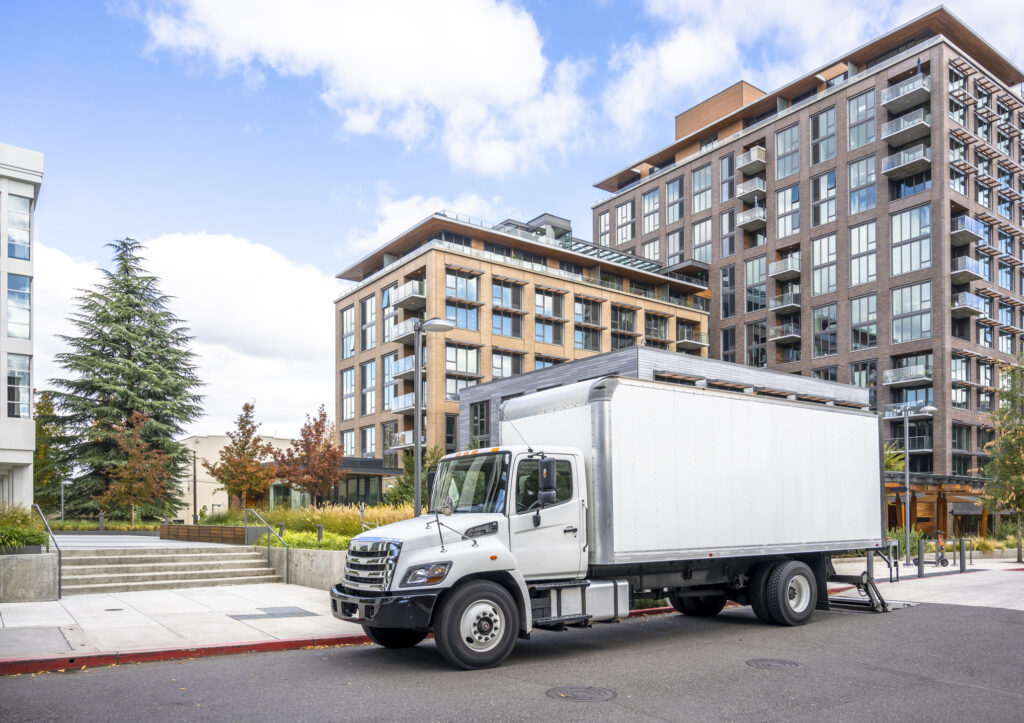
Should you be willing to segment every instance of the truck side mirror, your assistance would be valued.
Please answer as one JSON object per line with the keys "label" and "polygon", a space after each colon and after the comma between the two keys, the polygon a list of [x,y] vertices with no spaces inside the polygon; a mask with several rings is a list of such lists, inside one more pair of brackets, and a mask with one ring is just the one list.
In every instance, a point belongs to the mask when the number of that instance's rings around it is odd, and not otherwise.
{"label": "truck side mirror", "polygon": [[540,477],[539,484],[539,488],[542,492],[547,491],[555,492],[556,488],[556,460],[544,457],[539,462],[539,471]]}
{"label": "truck side mirror", "polygon": [[556,492],[553,490],[541,490],[538,495],[538,500],[541,507],[542,507],[556,503]]}

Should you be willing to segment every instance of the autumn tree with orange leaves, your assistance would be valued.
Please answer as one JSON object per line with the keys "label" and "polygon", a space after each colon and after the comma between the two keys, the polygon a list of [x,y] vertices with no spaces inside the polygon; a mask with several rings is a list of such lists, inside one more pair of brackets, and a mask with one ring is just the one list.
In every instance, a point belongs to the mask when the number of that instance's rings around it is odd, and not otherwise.
{"label": "autumn tree with orange leaves", "polygon": [[299,438],[291,440],[289,448],[283,451],[274,449],[273,455],[277,468],[277,476],[310,494],[318,508],[335,485],[342,480],[347,471],[342,466],[344,450],[337,444],[335,425],[328,421],[325,409],[322,404],[315,417],[306,416],[306,421],[301,428]]}
{"label": "autumn tree with orange leaves", "polygon": [[143,437],[144,430],[149,421],[149,416],[135,410],[124,425],[115,425],[111,437],[124,456],[122,461],[108,466],[107,471],[111,481],[105,492],[96,498],[104,507],[111,506],[118,508],[131,507],[131,526],[133,530],[137,506],[165,503],[170,495],[170,483],[174,475],[170,455],[151,445]]}
{"label": "autumn tree with orange leaves", "polygon": [[265,443],[258,433],[260,424],[254,421],[254,404],[246,401],[236,421],[236,430],[226,432],[231,441],[219,451],[219,462],[211,463],[208,459],[202,462],[203,467],[221,484],[221,489],[241,500],[242,510],[246,509],[248,497],[258,497],[266,493],[278,474],[275,464],[266,464],[276,450],[271,444]]}

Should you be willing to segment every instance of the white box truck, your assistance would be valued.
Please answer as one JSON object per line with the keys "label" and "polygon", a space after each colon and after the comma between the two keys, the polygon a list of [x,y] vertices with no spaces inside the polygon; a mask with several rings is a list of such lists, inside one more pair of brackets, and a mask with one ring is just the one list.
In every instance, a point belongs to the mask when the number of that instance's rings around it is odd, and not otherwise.
{"label": "white box truck", "polygon": [[[351,539],[343,580],[331,589],[334,616],[361,624],[372,641],[389,648],[413,647],[432,631],[438,649],[452,664],[469,670],[497,665],[508,656],[518,638],[529,638],[531,632],[621,620],[629,614],[631,595],[666,597],[681,614],[714,616],[731,600],[750,606],[762,622],[799,626],[817,609],[827,609],[831,554],[884,547],[879,421],[870,411],[648,381],[604,377],[506,400],[501,411],[500,445],[444,456],[433,477],[428,512],[418,517],[365,532]],[[877,610],[884,606],[866,575],[859,577]]]}

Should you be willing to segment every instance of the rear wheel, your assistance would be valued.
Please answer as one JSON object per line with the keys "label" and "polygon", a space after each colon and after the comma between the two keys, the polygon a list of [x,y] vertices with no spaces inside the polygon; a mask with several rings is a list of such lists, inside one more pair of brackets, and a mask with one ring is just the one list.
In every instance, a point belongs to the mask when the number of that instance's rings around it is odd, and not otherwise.
{"label": "rear wheel", "polygon": [[512,652],[519,630],[519,614],[515,601],[507,590],[493,581],[477,580],[465,584],[452,591],[444,600],[434,625],[434,636],[437,646],[443,657],[453,664],[464,669],[478,669],[492,667],[501,663]]}
{"label": "rear wheel", "polygon": [[386,648],[397,649],[413,647],[426,637],[427,633],[422,631],[396,628],[380,628],[363,625],[364,633],[376,644]]}
{"label": "rear wheel", "polygon": [[755,569],[748,585],[748,595],[751,607],[757,619],[766,624],[775,623],[769,611],[766,598],[767,590],[767,578],[773,568],[773,563],[763,563]]}
{"label": "rear wheel", "polygon": [[691,596],[679,596],[675,594],[669,594],[668,599],[673,608],[685,615],[696,617],[712,617],[718,614],[724,607],[727,601],[725,595]]}
{"label": "rear wheel", "polygon": [[768,610],[774,622],[780,625],[789,626],[801,625],[807,622],[813,613],[817,600],[817,585],[815,577],[809,566],[798,560],[777,563],[772,569],[767,581],[766,598]]}

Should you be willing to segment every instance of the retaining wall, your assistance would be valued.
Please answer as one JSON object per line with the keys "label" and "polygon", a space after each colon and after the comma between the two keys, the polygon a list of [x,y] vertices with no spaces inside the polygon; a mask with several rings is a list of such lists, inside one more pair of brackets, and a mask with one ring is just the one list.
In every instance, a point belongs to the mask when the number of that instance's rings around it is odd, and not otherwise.
{"label": "retaining wall", "polygon": [[0,602],[32,602],[58,600],[58,573],[57,554],[52,552],[37,554],[0,554]]}

